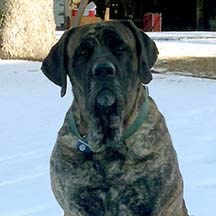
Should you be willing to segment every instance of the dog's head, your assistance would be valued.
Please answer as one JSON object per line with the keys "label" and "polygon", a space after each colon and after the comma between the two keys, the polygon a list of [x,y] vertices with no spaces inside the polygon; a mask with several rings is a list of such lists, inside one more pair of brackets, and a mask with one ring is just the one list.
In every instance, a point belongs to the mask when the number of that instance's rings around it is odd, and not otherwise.
{"label": "dog's head", "polygon": [[156,61],[158,52],[154,42],[142,31],[137,28],[131,21],[111,21],[87,25],[71,29],[65,32],[59,41],[51,50],[42,65],[42,70],[49,79],[61,87],[61,96],[64,96],[66,92],[67,75],[69,76],[73,89],[74,99],[80,110],[81,114],[87,118],[88,126],[89,130],[88,135],[89,142],[93,144],[112,142],[117,141],[121,135],[124,125],[124,121],[130,114],[136,101],[137,93],[141,83],[147,84],[151,81],[152,77],[150,69]]}

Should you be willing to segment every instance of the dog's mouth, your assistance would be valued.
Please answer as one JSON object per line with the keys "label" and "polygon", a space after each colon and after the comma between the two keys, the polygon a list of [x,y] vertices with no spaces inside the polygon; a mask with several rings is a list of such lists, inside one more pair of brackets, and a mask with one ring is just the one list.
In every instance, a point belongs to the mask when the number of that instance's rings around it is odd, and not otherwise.
{"label": "dog's mouth", "polygon": [[100,118],[101,123],[104,125],[109,126],[107,125],[111,126],[111,124],[113,116],[117,116],[118,114],[118,102],[117,97],[113,91],[109,89],[101,89],[103,90],[99,91],[95,98],[95,115]]}
{"label": "dog's mouth", "polygon": [[96,105],[100,107],[105,109],[110,107],[113,106],[116,101],[116,97],[114,93],[110,90],[108,89],[104,89],[102,90],[97,94],[96,99]]}
{"label": "dog's mouth", "polygon": [[108,88],[102,88],[100,89],[101,90],[95,91],[94,97],[91,97],[90,99],[92,107],[89,109],[90,113],[91,121],[90,119],[91,125],[89,128],[90,132],[90,137],[89,135],[91,145],[103,143],[112,143],[117,141],[121,135],[122,121],[122,106],[123,100],[118,92],[119,92],[118,88],[113,88],[113,89],[106,87]]}

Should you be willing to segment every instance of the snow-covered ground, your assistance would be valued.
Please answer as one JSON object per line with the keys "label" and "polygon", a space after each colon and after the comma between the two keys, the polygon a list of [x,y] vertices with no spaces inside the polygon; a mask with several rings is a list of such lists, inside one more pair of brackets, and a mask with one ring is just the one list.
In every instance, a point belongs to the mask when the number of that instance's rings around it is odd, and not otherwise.
{"label": "snow-covered ground", "polygon": [[155,40],[156,43],[160,53],[160,58],[185,57],[189,56],[190,57],[210,57],[215,56],[216,58],[216,32],[159,32],[161,33],[155,32],[150,32],[148,33],[147,33],[151,38]]}
{"label": "snow-covered ground", "polygon": [[[40,62],[14,61],[6,61],[0,60],[0,164],[0,216],[48,216],[46,215],[58,216],[63,215],[51,192],[49,178],[49,157],[59,129],[63,121],[66,110],[70,106],[72,99],[72,95],[69,88],[65,98],[60,98],[60,89],[46,79],[40,71]],[[161,75],[155,74],[154,79],[150,84],[150,95],[154,98],[163,114],[165,115],[167,122],[179,160],[180,167],[183,175],[185,187],[185,199],[190,214],[194,216],[212,216],[216,215],[216,135],[216,81],[204,79],[185,77],[173,75]],[[183,40],[179,40],[167,45],[167,49],[171,50],[174,47],[181,46]],[[209,45],[209,39],[198,39],[204,41],[200,49],[206,44]],[[158,46],[167,41],[156,40]],[[194,54],[199,46],[197,44]]]}

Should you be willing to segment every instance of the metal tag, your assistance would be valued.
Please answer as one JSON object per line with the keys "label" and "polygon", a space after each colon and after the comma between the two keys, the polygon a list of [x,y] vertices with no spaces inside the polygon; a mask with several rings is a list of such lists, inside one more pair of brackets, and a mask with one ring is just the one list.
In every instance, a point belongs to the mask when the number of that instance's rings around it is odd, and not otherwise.
{"label": "metal tag", "polygon": [[90,146],[84,141],[80,139],[79,138],[77,145],[77,149],[81,152],[87,156],[92,156],[93,155],[93,151],[92,151]]}

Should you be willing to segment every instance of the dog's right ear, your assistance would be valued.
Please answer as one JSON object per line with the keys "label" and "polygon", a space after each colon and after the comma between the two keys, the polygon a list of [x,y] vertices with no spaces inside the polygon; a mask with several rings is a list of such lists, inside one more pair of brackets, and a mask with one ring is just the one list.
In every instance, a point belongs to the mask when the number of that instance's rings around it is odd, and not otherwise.
{"label": "dog's right ear", "polygon": [[51,49],[49,53],[42,63],[41,69],[46,76],[53,82],[57,85],[61,87],[61,97],[62,97],[66,94],[67,82],[67,69],[66,64],[67,60],[66,47],[70,36],[73,30],[73,29],[70,30],[65,32],[60,39]]}

